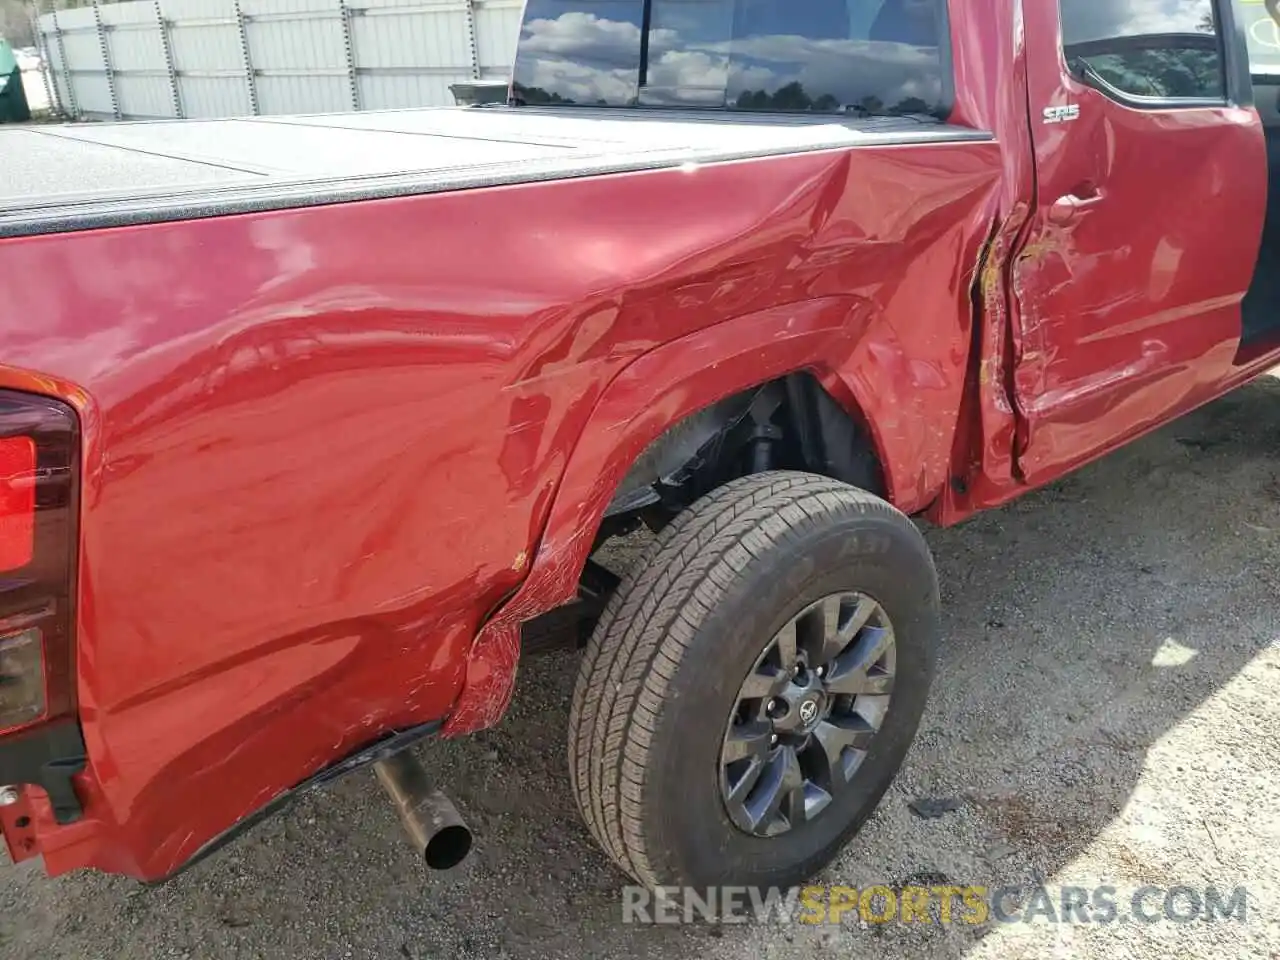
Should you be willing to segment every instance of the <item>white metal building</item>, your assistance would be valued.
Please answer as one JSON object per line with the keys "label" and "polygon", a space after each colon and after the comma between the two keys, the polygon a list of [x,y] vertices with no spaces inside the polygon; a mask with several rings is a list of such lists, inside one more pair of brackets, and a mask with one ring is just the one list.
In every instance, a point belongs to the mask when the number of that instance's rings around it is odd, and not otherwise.
{"label": "white metal building", "polygon": [[334,112],[453,104],[450,83],[510,76],[523,0],[132,0],[39,14],[38,29],[50,98],[67,116],[92,119],[146,119]]}

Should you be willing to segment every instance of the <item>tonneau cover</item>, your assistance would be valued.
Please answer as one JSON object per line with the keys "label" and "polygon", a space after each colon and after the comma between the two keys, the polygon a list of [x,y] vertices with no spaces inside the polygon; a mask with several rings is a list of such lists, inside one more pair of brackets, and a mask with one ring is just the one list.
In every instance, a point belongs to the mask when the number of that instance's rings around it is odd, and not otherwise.
{"label": "tonneau cover", "polygon": [[739,113],[698,114],[664,111],[484,107],[421,109],[291,117],[30,126],[0,131],[0,237],[356,199],[647,168],[872,143],[988,138],[987,134],[914,118],[845,121],[840,118],[763,116]]}

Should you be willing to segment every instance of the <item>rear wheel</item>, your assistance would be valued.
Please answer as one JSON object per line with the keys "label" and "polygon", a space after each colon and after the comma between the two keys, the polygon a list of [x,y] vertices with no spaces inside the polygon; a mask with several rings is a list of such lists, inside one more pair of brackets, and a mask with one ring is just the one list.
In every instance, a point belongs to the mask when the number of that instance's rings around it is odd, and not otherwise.
{"label": "rear wheel", "polygon": [[929,551],[913,522],[881,499],[833,480],[799,473],[764,473],[733,482],[697,502],[665,528],[610,601],[588,645],[577,682],[571,715],[570,765],[573,788],[592,834],[627,873],[643,884],[791,886],[812,876],[833,858],[873,811],[901,764],[918,726],[931,682],[939,628],[937,580]]}

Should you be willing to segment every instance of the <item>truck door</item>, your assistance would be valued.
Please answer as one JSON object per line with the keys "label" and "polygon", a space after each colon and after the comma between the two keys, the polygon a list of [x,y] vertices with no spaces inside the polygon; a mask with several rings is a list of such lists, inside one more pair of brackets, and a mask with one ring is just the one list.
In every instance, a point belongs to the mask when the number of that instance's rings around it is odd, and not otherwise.
{"label": "truck door", "polygon": [[1252,99],[1245,47],[1230,0],[1024,0],[1028,87],[1037,171],[1036,210],[1013,276],[1021,317],[1014,330],[1016,363],[1014,390],[1021,417],[1019,462],[1028,481],[1041,481],[1096,455],[1209,394],[1230,373],[1242,334],[1241,303],[1258,256],[1267,191],[1265,142]]}

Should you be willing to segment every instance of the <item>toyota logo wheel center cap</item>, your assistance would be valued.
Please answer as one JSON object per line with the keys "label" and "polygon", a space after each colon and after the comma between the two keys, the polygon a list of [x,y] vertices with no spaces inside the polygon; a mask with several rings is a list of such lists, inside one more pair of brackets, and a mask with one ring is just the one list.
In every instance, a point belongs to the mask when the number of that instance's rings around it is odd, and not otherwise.
{"label": "toyota logo wheel center cap", "polygon": [[806,727],[812,725],[818,720],[820,713],[820,706],[817,698],[808,698],[799,705],[799,718]]}

